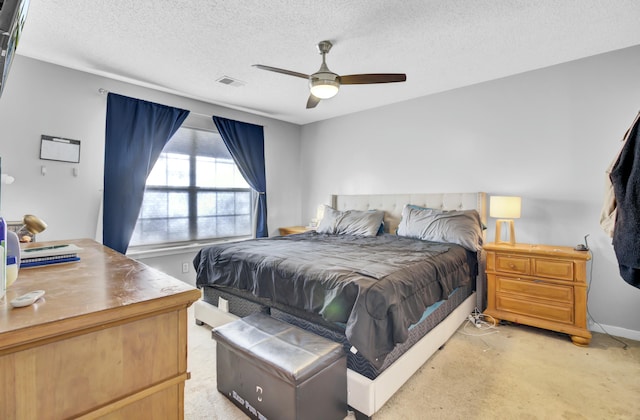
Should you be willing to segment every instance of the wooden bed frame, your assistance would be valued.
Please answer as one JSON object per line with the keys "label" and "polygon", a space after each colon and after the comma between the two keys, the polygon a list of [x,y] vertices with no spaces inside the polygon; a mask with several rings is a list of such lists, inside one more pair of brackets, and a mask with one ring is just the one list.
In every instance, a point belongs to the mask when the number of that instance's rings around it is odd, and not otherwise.
{"label": "wooden bed frame", "polygon": [[[470,296],[447,317],[414,345],[376,378],[372,380],[349,369],[347,372],[348,404],[360,414],[369,417],[379,410],[391,397],[455,332],[475,308],[483,310],[485,306],[485,294],[484,258],[481,258],[477,282],[476,291]],[[403,207],[408,203],[420,206],[448,210],[456,210],[477,209],[483,223],[487,223],[486,194],[482,192],[472,193],[411,194],[377,195],[335,195],[331,197],[331,205],[338,210],[354,209],[359,210],[385,210],[385,230],[394,233],[400,220]],[[193,305],[196,320],[207,324],[213,328],[238,319],[235,315],[229,313],[220,308],[200,300]]]}

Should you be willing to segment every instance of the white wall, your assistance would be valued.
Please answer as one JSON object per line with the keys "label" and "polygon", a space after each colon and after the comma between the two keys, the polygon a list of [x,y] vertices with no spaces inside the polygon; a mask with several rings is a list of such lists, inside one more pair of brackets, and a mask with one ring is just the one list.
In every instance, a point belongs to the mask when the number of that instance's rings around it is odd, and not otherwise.
{"label": "white wall", "polygon": [[[640,291],[625,283],[618,274],[617,263],[610,240],[599,227],[599,215],[603,201],[605,170],[621,146],[619,141],[640,108],[640,46],[577,61],[304,126],[302,132],[301,162],[304,168],[302,207],[305,222],[314,216],[317,204],[326,203],[331,193],[416,193],[427,192],[484,191],[490,194],[522,196],[522,218],[516,221],[517,242],[569,245],[580,243],[586,233],[593,253],[593,273],[589,301],[589,310],[594,319],[614,334],[640,339]],[[495,221],[491,218],[487,239],[493,241]],[[329,100],[319,106],[331,106]],[[421,76],[409,74],[408,79]]]}
{"label": "white wall", "polygon": [[[98,92],[99,87],[124,95],[182,108],[201,114],[221,116],[264,126],[269,233],[276,236],[278,226],[300,223],[301,210],[300,203],[299,126],[124,83],[23,57],[18,55],[13,64],[4,93],[0,99],[0,155],[2,159],[2,172],[11,174],[16,180],[12,185],[2,185],[0,214],[7,220],[20,220],[25,213],[33,213],[48,222],[49,228],[38,236],[38,241],[95,237],[103,181],[106,96]],[[43,134],[81,140],[81,156],[79,164],[39,160],[40,136]],[[41,176],[41,165],[47,166],[47,175]],[[78,167],[79,177],[74,177],[71,170]],[[178,260],[175,265],[178,273],[181,265]]]}

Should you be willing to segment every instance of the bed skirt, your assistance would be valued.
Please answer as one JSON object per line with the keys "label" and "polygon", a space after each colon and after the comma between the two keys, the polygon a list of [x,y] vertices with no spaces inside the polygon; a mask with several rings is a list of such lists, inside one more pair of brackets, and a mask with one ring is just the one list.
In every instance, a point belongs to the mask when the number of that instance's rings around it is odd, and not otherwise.
{"label": "bed skirt", "polygon": [[397,345],[385,359],[384,363],[380,369],[376,369],[372,364],[359,354],[351,351],[351,345],[344,334],[344,326],[327,322],[317,315],[310,315],[300,311],[292,311],[288,308],[267,306],[266,302],[255,302],[220,289],[213,287],[203,287],[203,301],[218,307],[220,297],[225,300],[229,312],[239,317],[243,317],[258,312],[266,313],[275,318],[297,326],[341,344],[347,355],[347,367],[353,371],[373,380],[444,319],[473,293],[472,284],[458,288],[452,292],[447,300],[440,301],[429,307],[421,320],[410,328],[409,337],[405,342]]}

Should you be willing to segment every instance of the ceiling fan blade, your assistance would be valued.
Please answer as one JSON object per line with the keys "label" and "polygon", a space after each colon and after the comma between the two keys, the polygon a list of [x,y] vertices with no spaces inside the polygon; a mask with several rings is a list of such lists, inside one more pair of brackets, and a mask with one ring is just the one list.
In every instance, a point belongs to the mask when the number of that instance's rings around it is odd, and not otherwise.
{"label": "ceiling fan blade", "polygon": [[309,75],[293,71],[263,65],[257,64],[255,64],[252,66],[260,69],[279,73],[283,74],[302,78],[307,79],[309,78]]}
{"label": "ceiling fan blade", "polygon": [[316,107],[321,100],[322,99],[318,98],[312,94],[310,94],[308,99],[306,107],[307,109],[314,108]]}
{"label": "ceiling fan blade", "polygon": [[402,82],[406,81],[406,74],[386,73],[380,74],[360,74],[340,76],[340,83],[344,85],[353,84],[372,84],[381,83]]}

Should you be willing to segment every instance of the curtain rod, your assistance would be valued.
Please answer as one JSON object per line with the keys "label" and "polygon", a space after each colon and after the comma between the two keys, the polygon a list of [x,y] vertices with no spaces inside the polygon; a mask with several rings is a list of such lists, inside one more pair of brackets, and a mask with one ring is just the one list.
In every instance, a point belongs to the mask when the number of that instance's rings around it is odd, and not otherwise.
{"label": "curtain rod", "polygon": [[[208,118],[212,118],[213,115],[204,114],[195,112],[189,110],[190,116],[191,114]],[[111,92],[110,91],[106,89],[102,88],[99,88],[98,91],[101,95],[106,95]]]}

